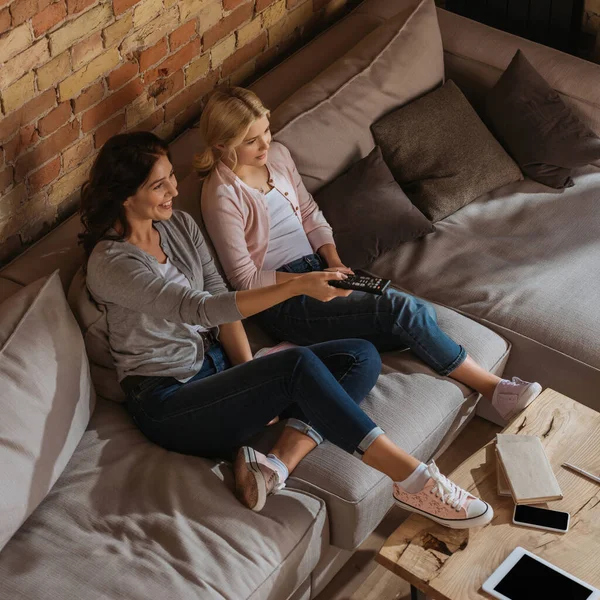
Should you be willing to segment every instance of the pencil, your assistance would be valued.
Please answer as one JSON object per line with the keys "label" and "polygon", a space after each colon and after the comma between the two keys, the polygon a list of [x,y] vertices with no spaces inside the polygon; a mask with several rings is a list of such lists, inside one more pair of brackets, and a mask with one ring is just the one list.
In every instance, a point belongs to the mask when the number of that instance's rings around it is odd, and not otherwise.
{"label": "pencil", "polygon": [[562,466],[570,469],[596,482],[596,483],[600,483],[600,477],[598,477],[578,467],[568,463],[563,463]]}

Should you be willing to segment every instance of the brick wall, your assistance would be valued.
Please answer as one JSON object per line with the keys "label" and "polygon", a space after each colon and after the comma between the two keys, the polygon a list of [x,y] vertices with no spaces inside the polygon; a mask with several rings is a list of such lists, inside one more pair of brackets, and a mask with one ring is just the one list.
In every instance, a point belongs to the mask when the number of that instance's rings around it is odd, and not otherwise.
{"label": "brick wall", "polygon": [[246,85],[349,9],[354,0],[55,0],[0,0],[0,264],[9,260],[75,210],[80,187],[100,146],[112,135],[129,130],[151,130],[169,141],[199,117],[206,94],[219,84]]}

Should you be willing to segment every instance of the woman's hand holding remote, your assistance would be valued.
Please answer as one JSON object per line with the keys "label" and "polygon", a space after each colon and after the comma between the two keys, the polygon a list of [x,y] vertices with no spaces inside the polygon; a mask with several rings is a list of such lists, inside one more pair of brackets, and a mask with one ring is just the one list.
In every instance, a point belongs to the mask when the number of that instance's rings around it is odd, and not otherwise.
{"label": "woman's hand holding remote", "polygon": [[332,280],[342,280],[347,278],[346,274],[341,272],[321,271],[316,271],[301,275],[285,284],[293,288],[294,292],[293,295],[307,295],[323,302],[327,302],[337,297],[347,297],[352,291],[330,286],[328,282]]}
{"label": "woman's hand holding remote", "polygon": [[238,291],[236,295],[236,302],[239,311],[244,318],[254,315],[290,298],[300,295],[307,295],[324,302],[330,301],[334,298],[348,296],[352,290],[346,290],[330,286],[328,282],[332,280],[342,280],[348,277],[343,273],[318,271],[299,275],[282,283],[255,289]]}

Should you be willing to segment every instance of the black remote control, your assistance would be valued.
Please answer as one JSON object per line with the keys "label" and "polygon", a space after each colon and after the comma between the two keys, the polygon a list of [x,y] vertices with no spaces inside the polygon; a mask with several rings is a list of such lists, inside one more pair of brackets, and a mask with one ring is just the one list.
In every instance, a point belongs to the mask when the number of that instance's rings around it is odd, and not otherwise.
{"label": "black remote control", "polygon": [[390,283],[391,280],[372,276],[365,272],[357,269],[354,275],[348,275],[347,279],[341,280],[332,280],[328,282],[330,286],[340,288],[366,292],[378,295],[382,295]]}

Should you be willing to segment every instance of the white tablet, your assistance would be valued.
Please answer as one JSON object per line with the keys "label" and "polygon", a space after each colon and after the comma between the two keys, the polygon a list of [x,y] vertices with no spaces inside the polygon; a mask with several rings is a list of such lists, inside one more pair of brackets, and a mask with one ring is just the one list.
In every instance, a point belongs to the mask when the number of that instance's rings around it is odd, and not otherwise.
{"label": "white tablet", "polygon": [[548,600],[600,600],[600,591],[570,574],[521,547],[517,547],[482,585],[482,589],[495,598],[502,600],[530,600],[537,598]]}

